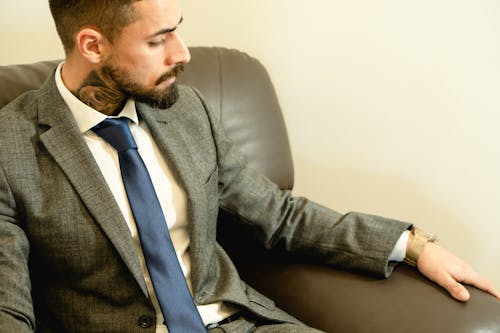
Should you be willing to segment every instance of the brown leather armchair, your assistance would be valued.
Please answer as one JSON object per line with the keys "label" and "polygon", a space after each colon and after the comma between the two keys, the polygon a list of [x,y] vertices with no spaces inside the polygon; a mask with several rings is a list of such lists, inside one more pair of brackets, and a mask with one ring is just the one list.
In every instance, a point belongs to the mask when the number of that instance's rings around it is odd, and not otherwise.
{"label": "brown leather armchair", "polygon": [[[389,279],[380,279],[320,265],[303,258],[285,256],[279,250],[272,253],[266,252],[246,236],[252,232],[241,226],[223,222],[233,218],[222,213],[220,219],[221,225],[219,239],[229,251],[247,282],[276,301],[278,305],[308,324],[327,332],[428,332],[479,333],[500,332],[500,301],[474,288],[470,288],[472,299],[466,303],[455,302],[445,291],[428,281],[413,269],[403,265],[398,266]],[[182,81],[199,89],[219,118],[228,134],[236,143],[247,157],[251,165],[265,174],[282,188],[291,189],[293,185],[293,165],[286,130],[278,101],[273,86],[265,69],[258,61],[239,51],[220,48],[194,47],[192,51],[192,61],[186,68]],[[37,88],[52,71],[58,61],[50,61],[26,65],[0,66],[0,108],[24,91]]]}

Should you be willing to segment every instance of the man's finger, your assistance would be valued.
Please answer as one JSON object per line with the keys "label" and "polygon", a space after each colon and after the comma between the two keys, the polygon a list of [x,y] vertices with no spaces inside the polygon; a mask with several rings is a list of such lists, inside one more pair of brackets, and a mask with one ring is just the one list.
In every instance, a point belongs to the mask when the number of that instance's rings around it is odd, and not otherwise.
{"label": "man's finger", "polygon": [[463,279],[461,282],[474,286],[484,291],[489,293],[494,296],[498,299],[500,299],[500,293],[498,289],[489,281],[480,275],[475,272],[473,274]]}
{"label": "man's finger", "polygon": [[442,285],[450,294],[452,297],[459,301],[465,302],[469,300],[470,296],[470,294],[466,288],[461,284],[454,279],[453,277],[448,275],[443,282]]}

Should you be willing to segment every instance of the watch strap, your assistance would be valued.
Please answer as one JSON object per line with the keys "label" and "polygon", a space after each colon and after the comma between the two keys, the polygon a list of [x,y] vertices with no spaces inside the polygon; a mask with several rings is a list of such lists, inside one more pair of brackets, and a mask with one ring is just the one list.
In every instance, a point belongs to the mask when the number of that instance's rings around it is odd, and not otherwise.
{"label": "watch strap", "polygon": [[411,232],[413,236],[411,242],[407,248],[406,254],[404,262],[412,266],[417,266],[417,262],[419,257],[423,251],[425,246],[429,242],[435,242],[436,238],[434,235],[426,233],[421,229],[416,227],[412,227]]}

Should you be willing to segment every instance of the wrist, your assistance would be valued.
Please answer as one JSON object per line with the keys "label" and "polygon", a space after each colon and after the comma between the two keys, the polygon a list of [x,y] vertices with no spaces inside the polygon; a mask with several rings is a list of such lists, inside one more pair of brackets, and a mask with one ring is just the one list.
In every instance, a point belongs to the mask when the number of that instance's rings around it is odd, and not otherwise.
{"label": "wrist", "polygon": [[412,266],[417,266],[417,262],[427,243],[432,242],[436,242],[437,240],[435,236],[431,234],[426,233],[421,229],[416,227],[412,227],[407,246],[404,262]]}

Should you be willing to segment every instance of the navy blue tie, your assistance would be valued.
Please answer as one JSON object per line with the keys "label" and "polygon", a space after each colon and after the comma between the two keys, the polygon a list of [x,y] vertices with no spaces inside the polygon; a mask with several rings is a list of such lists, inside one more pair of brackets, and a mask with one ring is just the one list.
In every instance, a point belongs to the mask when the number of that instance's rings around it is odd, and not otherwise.
{"label": "navy blue tie", "polygon": [[170,333],[190,333],[207,332],[190,293],[175,252],[164,216],[148,172],[144,163],[137,150],[137,146],[131,132],[126,118],[108,118],[91,129],[110,144],[118,153],[122,178],[137,227],[143,252],[151,279],[167,326]]}

